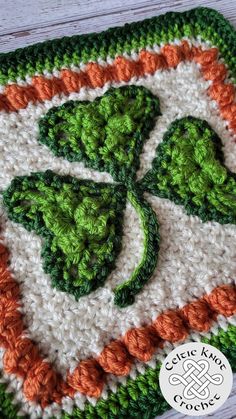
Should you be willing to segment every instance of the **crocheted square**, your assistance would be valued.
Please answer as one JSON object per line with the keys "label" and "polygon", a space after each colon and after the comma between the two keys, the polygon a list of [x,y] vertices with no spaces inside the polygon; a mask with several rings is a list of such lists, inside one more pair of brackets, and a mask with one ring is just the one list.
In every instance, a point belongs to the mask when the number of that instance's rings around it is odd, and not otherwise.
{"label": "crocheted square", "polygon": [[1,231],[0,254],[0,417],[107,419],[119,418],[155,417],[169,408],[159,389],[158,379],[161,362],[173,347],[184,342],[202,340],[218,347],[236,370],[236,294],[235,279],[236,257],[236,106],[235,99],[236,55],[236,32],[216,10],[198,8],[184,13],[171,13],[101,33],[49,41],[9,53],[0,55],[0,149]]}

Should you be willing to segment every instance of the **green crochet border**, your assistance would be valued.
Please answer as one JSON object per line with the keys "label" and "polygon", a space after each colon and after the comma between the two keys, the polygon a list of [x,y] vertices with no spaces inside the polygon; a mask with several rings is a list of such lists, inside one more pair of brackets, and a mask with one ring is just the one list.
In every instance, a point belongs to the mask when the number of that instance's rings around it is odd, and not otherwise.
{"label": "green crochet border", "polygon": [[15,81],[19,78],[24,80],[26,75],[33,75],[35,72],[42,73],[46,70],[50,72],[54,69],[59,69],[63,66],[77,65],[91,61],[95,61],[99,58],[106,60],[108,56],[112,58],[119,54],[126,52],[137,51],[148,46],[158,45],[180,39],[185,36],[195,38],[199,37],[204,41],[209,42],[213,45],[217,46],[222,56],[229,67],[232,77],[236,77],[236,34],[235,30],[229,22],[218,12],[212,9],[200,7],[182,13],[170,12],[160,16],[134,23],[125,25],[121,27],[112,28],[100,33],[94,33],[86,35],[68,37],[52,40],[37,44],[11,52],[0,54],[0,83],[5,84],[9,81]]}
{"label": "green crochet border", "polygon": [[[107,400],[99,400],[95,407],[88,403],[83,411],[77,408],[74,409],[72,415],[64,414],[62,419],[117,419],[136,418],[151,419],[158,415],[162,414],[167,410],[171,408],[163,397],[159,387],[159,373],[161,364],[159,362],[154,370],[149,367],[143,375],[139,374],[136,380],[128,379],[126,385],[121,385],[116,394],[113,393],[109,395]],[[217,335],[213,335],[210,339],[206,338],[202,338],[202,342],[210,344],[216,347],[225,354],[231,365],[233,371],[236,372],[236,326],[230,325],[225,332],[222,328]]]}
{"label": "green crochet border", "polygon": [[0,385],[0,418],[3,419],[15,419],[19,418],[18,413],[17,413],[20,407],[14,404],[13,403],[13,394],[8,392],[7,389],[7,385],[2,383]]}
{"label": "green crochet border", "polygon": [[[155,368],[147,368],[144,374],[139,374],[135,380],[128,378],[126,385],[120,385],[116,393],[109,393],[107,400],[99,400],[95,407],[88,403],[83,411],[75,407],[71,415],[64,412],[61,419],[119,419],[134,418],[151,419],[167,411],[170,407],[163,397],[159,387],[159,380],[160,362]],[[229,361],[234,372],[236,372],[236,326],[229,325],[226,331],[222,329],[216,335],[212,335],[211,338],[202,338],[202,342],[210,344],[222,351]],[[0,384],[0,418],[15,419],[19,417],[17,414],[18,408],[12,404],[13,395],[5,391],[8,385]]]}
{"label": "green crochet border", "polygon": [[[209,42],[217,47],[228,66],[232,77],[236,78],[236,31],[226,19],[217,11],[203,7],[194,9],[183,13],[175,13],[171,12],[161,16],[135,23],[119,28],[113,28],[99,34],[92,34],[79,36],[67,37],[38,44],[4,54],[0,54],[0,83],[5,84],[11,81],[15,81],[19,78],[24,80],[27,75],[32,75],[36,72],[41,73],[55,69],[59,69],[63,66],[78,65],[82,62],[94,61],[100,58],[106,60],[107,56],[111,57],[126,52],[137,51],[142,48],[156,44],[167,43],[185,36],[194,38],[200,37],[202,41]],[[158,385],[159,366],[154,370],[148,369],[144,375],[139,375],[136,380],[129,380],[125,386],[121,386],[116,394],[110,394],[107,401],[99,401],[95,407],[87,404],[84,412],[75,409],[71,416],[64,413],[64,419],[81,418],[91,419],[106,418],[140,417],[147,419],[164,412],[169,407],[161,395]],[[204,341],[218,347],[227,357],[234,371],[236,371],[236,326],[229,326],[227,331],[220,331],[218,335]],[[12,395],[6,391],[6,385],[0,384],[0,409],[1,417],[6,419],[17,418],[17,409],[12,403]],[[99,407],[102,415],[99,414]]]}

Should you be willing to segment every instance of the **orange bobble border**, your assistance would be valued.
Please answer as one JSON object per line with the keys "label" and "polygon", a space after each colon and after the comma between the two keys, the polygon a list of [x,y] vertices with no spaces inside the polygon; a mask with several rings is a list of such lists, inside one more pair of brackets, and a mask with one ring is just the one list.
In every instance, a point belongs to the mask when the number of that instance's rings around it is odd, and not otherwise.
{"label": "orange bobble border", "polygon": [[50,78],[42,76],[36,76],[32,77],[32,83],[25,86],[21,86],[15,83],[6,85],[4,92],[0,96],[0,111],[13,112],[26,108],[29,103],[36,103],[51,99],[56,95],[64,94],[68,95],[73,92],[79,92],[82,87],[91,88],[101,88],[108,82],[128,82],[134,77],[142,77],[149,74],[169,68],[175,68],[180,62],[187,61],[193,61],[199,64],[204,78],[212,82],[208,90],[208,95],[218,103],[221,117],[229,122],[229,126],[236,134],[235,89],[234,85],[225,81],[227,74],[227,67],[222,63],[218,62],[218,48],[211,48],[204,50],[200,47],[191,46],[185,39],[180,45],[172,45],[168,44],[163,46],[160,53],[150,52],[146,50],[141,50],[136,60],[126,58],[118,55],[112,64],[101,65],[95,62],[89,62],[83,71],[75,71],[68,69],[62,69],[58,78],[54,76]]}
{"label": "orange bobble border", "polygon": [[14,375],[23,379],[23,393],[28,400],[39,404],[44,408],[54,402],[60,403],[64,396],[73,397],[76,391],[91,397],[99,397],[106,381],[106,374],[113,374],[119,376],[128,375],[135,359],[145,362],[149,361],[157,348],[162,348],[165,341],[174,343],[183,341],[191,331],[208,332],[218,313],[227,317],[236,314],[236,285],[222,285],[217,287],[209,294],[199,299],[187,304],[182,309],[168,310],[159,315],[151,324],[141,327],[133,328],[127,331],[124,336],[107,344],[96,359],[81,360],[72,373],[68,373],[66,381],[56,372],[51,364],[42,358],[36,344],[26,337],[23,317],[20,311],[20,291],[19,286],[8,269],[9,252],[1,242],[0,244],[0,346],[5,349],[3,360],[3,366],[6,373]]}

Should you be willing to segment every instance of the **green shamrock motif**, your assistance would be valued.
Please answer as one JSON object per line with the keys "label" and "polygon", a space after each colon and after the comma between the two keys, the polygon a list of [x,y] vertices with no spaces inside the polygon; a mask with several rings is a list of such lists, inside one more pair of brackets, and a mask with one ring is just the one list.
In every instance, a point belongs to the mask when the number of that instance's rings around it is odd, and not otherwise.
{"label": "green shamrock motif", "polygon": [[42,251],[45,272],[50,274],[53,286],[73,294],[76,299],[91,292],[103,284],[109,274],[115,266],[115,261],[120,250],[122,242],[123,209],[124,210],[127,198],[139,214],[144,231],[144,251],[141,261],[129,279],[115,288],[115,304],[122,307],[132,304],[136,295],[151,276],[156,265],[159,244],[158,225],[155,214],[150,206],[144,199],[135,180],[136,172],[139,166],[139,158],[144,142],[155,123],[155,118],[160,115],[159,100],[143,87],[128,86],[110,90],[102,97],[90,102],[70,101],[57,108],[52,108],[39,123],[40,132],[39,141],[49,147],[55,155],[62,156],[70,161],[83,161],[87,166],[97,170],[110,172],[116,184],[101,184],[91,181],[81,181],[71,177],[61,177],[51,172],[41,173],[15,178],[4,195],[4,201],[11,219],[22,224],[29,230],[34,231],[45,239]]}
{"label": "green shamrock motif", "polygon": [[110,173],[115,181],[123,183],[133,182],[139,165],[139,157],[145,141],[154,125],[156,116],[160,115],[159,100],[143,87],[130,86],[116,89],[112,88],[102,97],[90,102],[69,101],[57,108],[52,108],[42,120],[39,125],[40,130],[39,141],[49,147],[56,156],[63,157],[70,161],[83,161],[87,167]]}
{"label": "green shamrock motif", "polygon": [[122,231],[121,226],[126,199],[126,189],[121,185],[96,183],[92,181],[81,181],[69,176],[59,176],[50,171],[43,173],[36,173],[31,176],[19,177],[15,178],[4,196],[5,202],[11,215],[11,219],[22,224],[30,231],[34,231],[45,239],[42,253],[44,264],[44,270],[51,275],[52,285],[63,291],[74,294],[76,299],[89,293],[104,283],[107,276],[114,267],[114,262],[120,250]]}
{"label": "green shamrock motif", "polygon": [[153,161],[152,168],[141,180],[137,181],[136,174],[143,145],[160,112],[158,98],[144,87],[128,86],[110,90],[102,97],[90,102],[70,101],[59,107],[51,109],[39,123],[40,131],[39,141],[48,146],[55,155],[62,156],[70,161],[83,161],[87,166],[100,171],[108,171],[116,183],[98,183],[86,180],[79,180],[69,176],[60,176],[50,171],[15,178],[4,194],[4,201],[10,218],[43,237],[42,257],[44,262],[44,271],[51,275],[52,285],[63,291],[73,294],[77,299],[103,285],[109,274],[113,269],[122,244],[122,223],[127,199],[138,213],[141,220],[144,234],[144,247],[141,261],[130,277],[114,289],[115,304],[124,307],[134,302],[135,296],[151,277],[157,264],[159,244],[158,224],[156,215],[144,197],[144,191],[160,197],[169,199],[184,207],[187,213],[200,217],[203,222],[212,220],[222,223],[236,223],[236,177],[224,165],[220,139],[206,122],[196,118],[188,117],[173,122],[156,151],[156,157]]}
{"label": "green shamrock motif", "polygon": [[142,181],[142,188],[147,191],[160,197],[170,199],[179,205],[183,205],[188,215],[196,215],[204,222],[213,220],[222,224],[236,224],[236,175],[224,166],[224,158],[221,140],[207,122],[190,116],[173,122],[164,136],[163,140],[157,148],[156,153],[156,157],[153,161],[151,170],[147,173]]}

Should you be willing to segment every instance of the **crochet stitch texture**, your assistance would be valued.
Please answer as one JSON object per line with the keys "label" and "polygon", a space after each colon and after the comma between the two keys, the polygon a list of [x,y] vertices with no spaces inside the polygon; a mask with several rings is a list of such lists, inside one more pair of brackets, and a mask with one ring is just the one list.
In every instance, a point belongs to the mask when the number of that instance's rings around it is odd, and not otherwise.
{"label": "crochet stitch texture", "polygon": [[235,266],[236,166],[235,162],[236,142],[235,68],[236,34],[228,22],[214,10],[199,8],[183,13],[171,13],[143,22],[109,30],[103,33],[50,41],[0,56],[0,147],[2,167],[0,171],[1,210],[0,275],[0,357],[1,361],[0,412],[6,418],[96,418],[155,417],[169,408],[161,394],[158,383],[160,361],[172,345],[187,340],[202,340],[218,347],[227,357],[235,371],[236,337],[235,321],[236,307]]}

